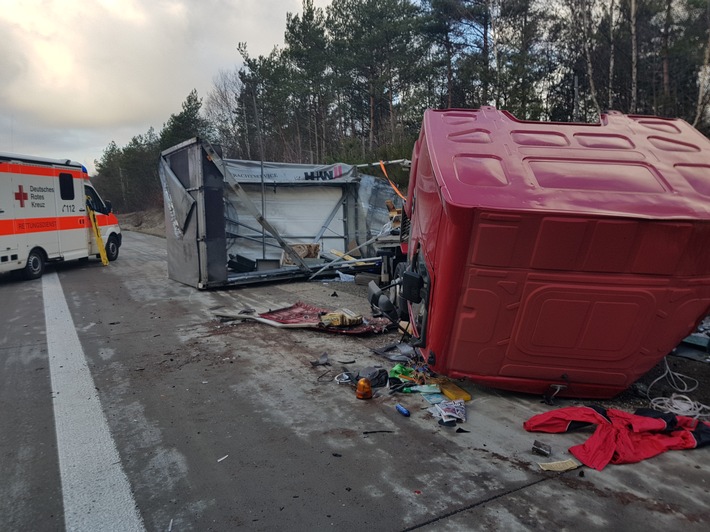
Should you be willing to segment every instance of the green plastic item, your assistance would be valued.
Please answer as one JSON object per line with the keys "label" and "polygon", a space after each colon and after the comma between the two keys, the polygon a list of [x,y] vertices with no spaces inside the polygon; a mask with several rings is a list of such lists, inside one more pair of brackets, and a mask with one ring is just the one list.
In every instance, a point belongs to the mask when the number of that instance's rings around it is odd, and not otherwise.
{"label": "green plastic item", "polygon": [[399,378],[401,375],[408,376],[413,373],[413,369],[402,364],[398,363],[391,369],[389,373],[389,377],[395,378]]}

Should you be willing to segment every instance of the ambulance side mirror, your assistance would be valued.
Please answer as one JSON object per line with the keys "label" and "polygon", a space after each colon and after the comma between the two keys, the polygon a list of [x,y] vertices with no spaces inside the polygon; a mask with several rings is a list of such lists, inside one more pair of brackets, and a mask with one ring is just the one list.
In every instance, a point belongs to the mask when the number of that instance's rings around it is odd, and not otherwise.
{"label": "ambulance side mirror", "polygon": [[112,211],[112,205],[111,201],[107,200],[104,201],[104,202],[106,209],[106,214],[110,214]]}

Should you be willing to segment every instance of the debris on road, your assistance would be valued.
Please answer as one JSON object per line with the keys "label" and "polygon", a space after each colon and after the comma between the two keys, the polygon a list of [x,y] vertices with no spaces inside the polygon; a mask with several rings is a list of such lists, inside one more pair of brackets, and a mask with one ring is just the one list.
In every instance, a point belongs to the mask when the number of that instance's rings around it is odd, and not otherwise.
{"label": "debris on road", "polygon": [[547,457],[549,457],[552,453],[550,445],[541,442],[537,440],[533,441],[532,452],[536,454]]}
{"label": "debris on road", "polygon": [[342,309],[335,311],[317,307],[302,302],[298,302],[290,306],[256,315],[242,314],[235,315],[219,314],[214,316],[223,321],[251,320],[278,328],[298,329],[302,328],[342,334],[361,335],[382,333],[391,328],[391,323],[385,318],[372,318],[366,319],[362,316],[358,315],[347,309]]}
{"label": "debris on road", "polygon": [[405,417],[410,417],[410,411],[404,407],[404,406],[399,403],[398,402],[395,406],[397,411],[402,415]]}
{"label": "debris on road", "polygon": [[435,405],[428,410],[436,417],[440,418],[443,423],[454,422],[454,423],[466,421],[466,408],[463,400],[442,402]]}
{"label": "debris on road", "polygon": [[568,460],[545,463],[538,463],[538,465],[542,470],[546,471],[563,472],[573,470],[579,467],[581,465],[573,459],[566,459]]}
{"label": "debris on road", "polygon": [[568,448],[569,452],[584,464],[600,471],[609,463],[616,464],[635,463],[656,456],[669,450],[680,450],[710,446],[710,423],[688,417],[662,413],[648,408],[640,408],[633,414],[613,409],[607,409],[597,406],[567,407],[535,415],[523,424],[524,429],[530,432],[563,433],[592,425],[598,426],[592,436],[585,443]]}
{"label": "debris on road", "polygon": [[317,360],[314,360],[310,362],[312,366],[316,367],[317,366],[323,366],[330,365],[330,363],[328,359],[328,353],[324,351]]}

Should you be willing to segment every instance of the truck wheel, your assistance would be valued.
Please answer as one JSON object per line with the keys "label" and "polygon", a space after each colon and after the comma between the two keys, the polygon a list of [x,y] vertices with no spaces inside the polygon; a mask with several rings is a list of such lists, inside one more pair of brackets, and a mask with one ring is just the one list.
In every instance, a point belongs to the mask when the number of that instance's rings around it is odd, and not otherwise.
{"label": "truck wheel", "polygon": [[45,267],[45,260],[44,253],[39,249],[32,249],[29,254],[26,265],[23,271],[23,275],[25,279],[30,280],[40,278],[43,274]]}
{"label": "truck wheel", "polygon": [[107,257],[109,261],[114,261],[118,258],[119,252],[119,246],[116,237],[113,235],[111,235],[108,240],[105,247]]}

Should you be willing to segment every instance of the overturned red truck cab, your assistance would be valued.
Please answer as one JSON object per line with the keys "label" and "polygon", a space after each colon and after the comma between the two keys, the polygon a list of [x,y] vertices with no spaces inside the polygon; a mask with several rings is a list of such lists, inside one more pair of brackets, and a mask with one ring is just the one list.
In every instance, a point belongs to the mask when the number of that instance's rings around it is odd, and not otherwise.
{"label": "overturned red truck cab", "polygon": [[618,394],[652,368],[697,326],[710,309],[710,141],[683,120],[608,112],[598,124],[528,122],[488,106],[475,110],[428,110],[414,151],[403,225],[403,246],[408,256],[399,298],[400,311],[408,309],[423,356],[435,372],[507,390],[572,397],[605,398]]}

